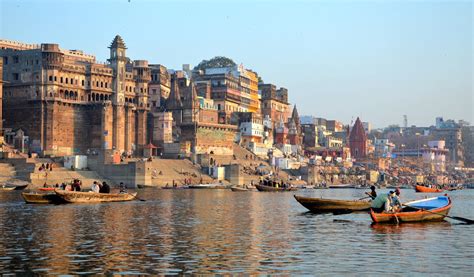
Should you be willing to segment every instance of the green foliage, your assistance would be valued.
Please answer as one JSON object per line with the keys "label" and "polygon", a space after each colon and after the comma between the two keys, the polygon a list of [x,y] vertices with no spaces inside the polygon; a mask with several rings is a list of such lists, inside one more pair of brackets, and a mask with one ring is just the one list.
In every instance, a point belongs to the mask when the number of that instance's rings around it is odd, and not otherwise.
{"label": "green foliage", "polygon": [[205,60],[201,61],[198,65],[194,67],[194,70],[204,70],[208,68],[215,68],[228,67],[235,66],[236,64],[232,59],[225,57],[221,56],[217,56],[209,60]]}

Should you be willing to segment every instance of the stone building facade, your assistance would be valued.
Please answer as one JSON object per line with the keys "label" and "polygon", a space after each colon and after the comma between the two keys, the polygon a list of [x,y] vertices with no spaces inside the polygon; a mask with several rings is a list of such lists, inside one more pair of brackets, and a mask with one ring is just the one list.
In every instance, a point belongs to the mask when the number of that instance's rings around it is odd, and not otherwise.
{"label": "stone building facade", "polygon": [[276,89],[276,86],[272,84],[259,84],[259,88],[261,95],[261,111],[263,117],[268,116],[271,120],[273,124],[273,129],[276,130],[276,125],[281,122],[286,123],[290,115],[290,105],[288,102],[288,90],[285,88]]}
{"label": "stone building facade", "polygon": [[126,55],[126,47],[121,37],[117,35],[110,46],[110,57],[107,63],[98,63],[94,56],[86,54],[78,50],[64,50],[56,44],[26,44],[0,40],[0,55],[3,59],[4,65],[3,78],[8,82],[4,87],[4,107],[5,127],[16,129],[21,128],[29,138],[29,149],[43,154],[60,155],[85,152],[89,150],[115,150],[121,152],[133,152],[140,155],[147,139],[148,87],[151,77],[147,61],[131,61]]}
{"label": "stone building facade", "polygon": [[3,59],[0,59],[0,144],[3,140],[3,118],[2,114],[3,114],[2,108],[3,104]]}

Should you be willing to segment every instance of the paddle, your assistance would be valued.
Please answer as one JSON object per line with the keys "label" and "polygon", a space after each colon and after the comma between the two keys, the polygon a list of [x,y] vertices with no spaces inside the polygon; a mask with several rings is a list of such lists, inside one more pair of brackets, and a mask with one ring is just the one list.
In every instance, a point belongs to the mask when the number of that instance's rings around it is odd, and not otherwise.
{"label": "paddle", "polygon": [[[456,220],[465,222],[467,224],[474,224],[474,220],[469,219],[461,217],[445,215],[443,216]],[[429,210],[424,209],[411,206],[404,204],[402,204],[403,206],[411,208],[418,210],[420,210],[425,211],[430,213],[439,215],[443,215],[444,214],[433,212]]]}
{"label": "paddle", "polygon": [[357,200],[362,200],[367,199],[372,197],[370,196],[366,196],[368,197],[364,197]]}

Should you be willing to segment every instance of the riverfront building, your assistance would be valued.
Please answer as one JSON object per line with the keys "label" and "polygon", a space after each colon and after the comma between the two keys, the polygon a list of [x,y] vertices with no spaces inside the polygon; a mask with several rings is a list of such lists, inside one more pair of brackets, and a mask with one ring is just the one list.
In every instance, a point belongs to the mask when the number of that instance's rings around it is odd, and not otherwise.
{"label": "riverfront building", "polygon": [[29,150],[44,154],[63,155],[74,153],[84,153],[89,149],[112,150],[123,152],[141,154],[146,143],[147,113],[149,109],[148,98],[148,84],[151,80],[148,62],[143,60],[133,61],[126,56],[126,46],[121,37],[117,35],[109,46],[110,56],[107,63],[98,63],[93,55],[86,54],[79,50],[68,50],[60,48],[58,44],[26,44],[0,40],[0,54],[3,58],[4,66],[3,78],[8,82],[4,86],[4,108],[5,128],[22,129],[29,138]]}

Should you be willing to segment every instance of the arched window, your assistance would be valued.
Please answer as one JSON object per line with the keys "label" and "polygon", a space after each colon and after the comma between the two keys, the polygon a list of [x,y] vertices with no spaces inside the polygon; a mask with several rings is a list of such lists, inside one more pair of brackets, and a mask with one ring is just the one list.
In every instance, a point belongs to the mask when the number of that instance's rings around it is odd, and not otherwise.
{"label": "arched window", "polygon": [[104,99],[104,95],[102,94],[100,94],[100,101],[103,101]]}

